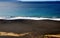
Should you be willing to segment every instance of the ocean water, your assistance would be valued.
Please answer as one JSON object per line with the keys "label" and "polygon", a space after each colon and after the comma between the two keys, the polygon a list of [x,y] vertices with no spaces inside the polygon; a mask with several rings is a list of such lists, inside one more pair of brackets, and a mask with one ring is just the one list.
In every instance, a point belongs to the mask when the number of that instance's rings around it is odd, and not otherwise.
{"label": "ocean water", "polygon": [[0,16],[6,16],[4,17],[9,16],[16,16],[29,17],[60,17],[60,2],[56,1],[50,2],[52,1],[48,2],[20,2],[22,1],[18,2],[12,2],[4,1],[6,2],[1,1],[0,4]]}

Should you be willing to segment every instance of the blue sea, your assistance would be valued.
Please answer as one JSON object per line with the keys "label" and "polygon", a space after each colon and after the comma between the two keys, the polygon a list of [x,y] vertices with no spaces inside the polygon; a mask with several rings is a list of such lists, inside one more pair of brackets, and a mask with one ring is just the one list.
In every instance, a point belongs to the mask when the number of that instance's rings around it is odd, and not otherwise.
{"label": "blue sea", "polygon": [[43,2],[23,2],[19,1],[15,2],[1,1],[0,2],[0,16],[16,16],[29,17],[60,17],[60,2],[58,1],[49,1],[45,2],[47,1]]}

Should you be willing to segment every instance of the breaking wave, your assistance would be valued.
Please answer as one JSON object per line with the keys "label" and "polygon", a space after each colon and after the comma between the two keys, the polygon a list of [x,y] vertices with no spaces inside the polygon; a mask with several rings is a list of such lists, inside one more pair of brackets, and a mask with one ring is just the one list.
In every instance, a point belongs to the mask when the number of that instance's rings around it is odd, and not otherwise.
{"label": "breaking wave", "polygon": [[22,19],[33,20],[51,20],[60,21],[60,18],[56,18],[54,17],[50,18],[44,17],[0,17],[0,19],[7,20],[15,20]]}

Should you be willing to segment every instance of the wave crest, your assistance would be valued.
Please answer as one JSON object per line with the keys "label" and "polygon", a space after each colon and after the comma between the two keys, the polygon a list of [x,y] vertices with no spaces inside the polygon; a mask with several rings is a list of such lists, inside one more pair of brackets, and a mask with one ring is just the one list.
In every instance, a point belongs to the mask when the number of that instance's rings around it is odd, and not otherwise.
{"label": "wave crest", "polygon": [[40,17],[0,17],[0,19],[7,20],[12,20],[23,19],[34,20],[51,20],[60,21],[60,18],[52,18]]}

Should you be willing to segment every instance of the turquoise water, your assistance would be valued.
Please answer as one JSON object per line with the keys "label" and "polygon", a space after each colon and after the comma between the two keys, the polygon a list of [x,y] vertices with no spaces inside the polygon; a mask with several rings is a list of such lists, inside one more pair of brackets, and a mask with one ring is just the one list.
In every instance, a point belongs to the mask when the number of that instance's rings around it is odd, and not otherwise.
{"label": "turquoise water", "polygon": [[21,16],[34,17],[42,17],[40,16],[45,17],[54,17],[52,16],[56,17],[60,17],[60,2],[8,2],[4,1],[6,2],[0,2],[0,16]]}

